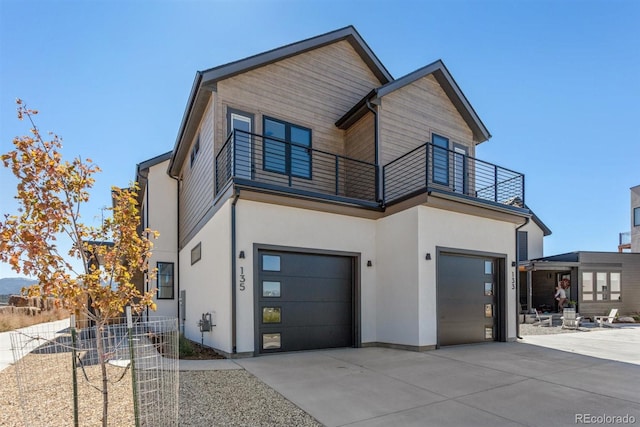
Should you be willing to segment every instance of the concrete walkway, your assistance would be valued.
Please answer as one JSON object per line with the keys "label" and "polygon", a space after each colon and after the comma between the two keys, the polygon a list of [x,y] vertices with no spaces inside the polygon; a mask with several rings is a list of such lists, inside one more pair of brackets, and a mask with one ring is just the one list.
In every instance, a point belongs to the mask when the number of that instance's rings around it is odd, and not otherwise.
{"label": "concrete walkway", "polygon": [[[590,416],[631,416],[640,425],[640,368],[637,364],[638,341],[640,337],[640,327],[616,331],[603,331],[547,336],[526,337],[523,343],[493,343],[452,347],[424,353],[379,348],[347,349],[294,353],[237,360],[240,365],[327,426],[386,426],[391,425],[414,426],[556,426],[575,425],[580,416],[594,424],[598,419]],[[615,425],[616,419],[602,419],[601,425]],[[628,362],[612,361],[611,357],[624,358]]]}
{"label": "concrete walkway", "polygon": [[[69,319],[63,319],[57,321],[35,325],[19,329],[16,331],[21,331],[27,334],[36,335],[46,338],[53,339],[56,335],[57,332],[69,327]],[[12,347],[10,336],[11,332],[0,332],[0,372],[15,362],[14,361]],[[41,343],[36,341],[34,341],[31,349],[27,348],[23,349],[23,353],[26,354]]]}

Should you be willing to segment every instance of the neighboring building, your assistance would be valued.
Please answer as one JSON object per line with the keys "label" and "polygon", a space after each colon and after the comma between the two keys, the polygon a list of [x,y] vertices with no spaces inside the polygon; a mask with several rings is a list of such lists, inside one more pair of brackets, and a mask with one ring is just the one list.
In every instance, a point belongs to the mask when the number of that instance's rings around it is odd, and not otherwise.
{"label": "neighboring building", "polygon": [[567,298],[577,302],[577,309],[581,315],[588,317],[608,314],[612,308],[617,308],[620,314],[630,314],[640,312],[640,253],[595,252],[579,251],[532,260],[527,267],[533,283],[533,290],[532,301],[534,307],[554,307],[555,303],[554,299],[555,287],[562,279],[569,279],[571,286],[567,293]]}
{"label": "neighboring building", "polygon": [[[178,216],[176,199],[177,195],[177,181],[169,176],[167,172],[171,151],[136,165],[136,181],[140,185],[139,199],[141,223],[140,231],[147,228],[159,232],[159,237],[153,240],[152,255],[149,262],[149,269],[157,268],[155,279],[150,280],[146,277],[140,278],[138,286],[143,293],[157,287],[157,292],[154,300],[157,305],[157,314],[174,317],[178,317],[177,272],[177,232]],[[150,316],[155,314],[147,311]]]}
{"label": "neighboring building", "polygon": [[154,254],[154,261],[174,262],[177,280],[173,295],[180,292],[184,335],[200,341],[199,320],[211,313],[213,329],[203,334],[204,343],[230,356],[345,346],[384,346],[423,350],[451,344],[515,340],[517,324],[517,231],[527,232],[527,256],[542,256],[542,237],[550,232],[524,205],[524,175],[475,158],[476,146],[491,136],[441,60],[395,80],[353,27],[345,28],[197,73],[167,170],[175,180],[154,172],[163,170],[167,155],[138,166],[148,172],[144,198],[146,225],[168,236],[176,224],[175,242],[162,242],[163,254]]}
{"label": "neighboring building", "polygon": [[527,271],[527,267],[529,260],[542,258],[544,254],[543,247],[543,238],[553,233],[536,215],[532,213],[531,221],[518,230],[518,252],[519,278],[519,298],[521,311],[524,313],[530,312],[530,308],[535,307],[532,302],[531,295],[532,297],[532,281],[528,280]]}
{"label": "neighboring building", "polygon": [[640,185],[630,188],[631,196],[631,210],[630,214],[631,220],[630,245],[631,252],[640,253]]}

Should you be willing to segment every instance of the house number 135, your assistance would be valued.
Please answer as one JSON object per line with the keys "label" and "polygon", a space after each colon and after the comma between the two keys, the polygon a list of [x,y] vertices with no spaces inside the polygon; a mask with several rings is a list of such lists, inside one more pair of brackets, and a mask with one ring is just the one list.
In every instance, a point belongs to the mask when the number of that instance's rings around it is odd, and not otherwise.
{"label": "house number 135", "polygon": [[244,267],[240,267],[240,274],[239,287],[240,291],[244,291],[246,288],[245,284],[246,282],[244,271]]}

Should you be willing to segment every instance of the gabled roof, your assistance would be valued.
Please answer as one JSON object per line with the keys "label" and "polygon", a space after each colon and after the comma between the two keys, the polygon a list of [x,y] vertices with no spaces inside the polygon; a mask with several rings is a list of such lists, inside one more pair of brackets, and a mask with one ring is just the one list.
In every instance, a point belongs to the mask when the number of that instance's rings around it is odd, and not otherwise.
{"label": "gabled roof", "polygon": [[142,162],[136,165],[136,172],[135,181],[139,184],[140,190],[138,194],[138,202],[141,203],[145,187],[147,186],[148,172],[149,168],[150,168],[168,160],[172,158],[172,151],[170,151],[157,156]]}
{"label": "gabled roof", "polygon": [[355,106],[335,123],[339,128],[344,129],[357,120],[366,112],[366,101],[372,101],[377,98],[379,99],[428,75],[433,75],[472,131],[474,139],[478,144],[489,139],[491,135],[441,60],[438,60],[400,78],[389,82],[369,93]]}
{"label": "gabled roof", "polygon": [[532,214],[531,218],[536,225],[543,231],[543,236],[548,236],[552,234],[552,232],[542,221],[534,212],[530,210]]}
{"label": "gabled roof", "polygon": [[257,68],[327,45],[343,40],[348,41],[381,82],[386,83],[393,80],[392,76],[375,55],[353,26],[349,26],[321,35],[297,42],[230,63],[202,71],[203,85],[210,85],[220,80]]}
{"label": "gabled roof", "polygon": [[171,151],[164,153],[142,162],[138,164],[136,170],[138,171],[142,170],[147,169],[163,162],[171,158],[172,151]]}
{"label": "gabled roof", "polygon": [[176,176],[186,155],[186,148],[181,148],[181,143],[188,129],[196,124],[191,122],[193,116],[199,117],[205,110],[210,88],[214,90],[218,81],[315,49],[343,40],[347,40],[383,85],[394,79],[352,25],[343,28],[321,35],[297,42],[246,58],[203,71],[197,72],[178,134],[169,166],[169,175]]}

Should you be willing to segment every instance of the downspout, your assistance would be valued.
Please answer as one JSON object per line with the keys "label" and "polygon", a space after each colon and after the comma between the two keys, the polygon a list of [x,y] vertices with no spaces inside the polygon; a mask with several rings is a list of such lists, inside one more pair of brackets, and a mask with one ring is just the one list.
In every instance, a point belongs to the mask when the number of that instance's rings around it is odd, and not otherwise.
{"label": "downspout", "polygon": [[[145,194],[146,208],[144,211],[143,225],[139,231],[142,234],[145,228],[149,228],[149,181],[148,179],[149,171],[147,168],[145,174],[140,168],[140,164],[136,164],[136,180],[139,186],[140,185],[140,181],[145,180]],[[143,288],[142,290],[145,294],[149,291],[148,274],[146,271],[143,275]],[[145,310],[146,317],[148,321],[149,315],[149,307],[147,306]]]}
{"label": "downspout", "polygon": [[236,322],[236,273],[235,275],[236,267],[236,205],[240,194],[239,190],[234,190],[233,199],[231,205],[231,270],[232,268],[231,276],[231,305],[232,313],[231,311],[232,341],[232,353],[237,354],[236,337],[236,331],[237,327]]}
{"label": "downspout", "polygon": [[519,262],[519,242],[518,231],[525,226],[530,222],[530,218],[528,216],[524,223],[519,226],[515,229],[515,239],[516,245],[515,256],[516,260],[515,263],[516,267],[515,282],[516,290],[515,288],[516,300],[516,339],[523,339],[520,335],[520,323],[519,319],[520,313],[520,285]]}
{"label": "downspout", "polygon": [[369,99],[367,99],[366,104],[367,108],[373,113],[374,117],[374,164],[375,162],[376,197],[377,201],[384,207],[384,199],[381,193],[380,177],[381,177],[380,171],[379,158],[379,149],[378,145],[379,141],[378,118],[378,114],[376,109],[372,107]]}
{"label": "downspout", "polygon": [[[150,183],[148,177],[149,171],[148,169],[145,177],[146,183],[146,200],[145,221],[146,227],[150,228],[149,219],[149,213],[150,209],[149,200],[149,194],[150,190],[149,185]],[[145,291],[149,293],[149,284],[148,275],[149,274],[145,273]],[[146,308],[147,322],[149,319],[149,306],[147,306]]]}
{"label": "downspout", "polygon": [[[176,270],[174,276],[176,280],[177,286],[177,299],[176,297],[179,328],[180,328],[181,321],[180,302],[180,254],[179,256],[180,248],[180,179],[169,174],[170,178],[174,179],[176,182],[176,208],[177,212],[176,225],[176,236],[177,240],[176,255]],[[185,326],[182,321],[182,334],[184,334],[184,330]]]}

